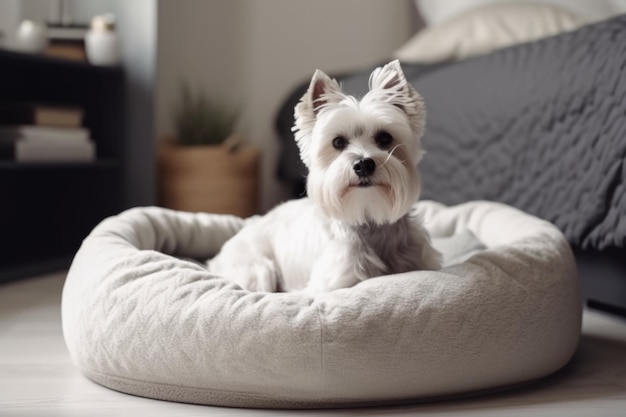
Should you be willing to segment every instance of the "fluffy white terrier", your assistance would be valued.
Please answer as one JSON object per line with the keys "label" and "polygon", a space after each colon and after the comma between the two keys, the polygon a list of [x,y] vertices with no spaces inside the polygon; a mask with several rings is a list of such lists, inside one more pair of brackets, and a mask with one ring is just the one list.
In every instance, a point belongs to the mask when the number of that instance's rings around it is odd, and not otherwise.
{"label": "fluffy white terrier", "polygon": [[245,227],[224,245],[220,253],[209,262],[209,270],[231,279],[250,291],[304,291],[313,295],[351,286],[372,277],[421,269],[432,270],[440,268],[440,255],[431,245],[428,235],[416,217],[410,213],[421,191],[417,166],[422,156],[421,139],[425,121],[423,100],[407,81],[397,60],[373,71],[369,80],[369,91],[360,101],[343,93],[338,83],[319,70],[315,72],[308,90],[296,107],[294,132],[302,160],[309,169],[307,184],[308,198],[283,203],[262,217],[249,220]]}

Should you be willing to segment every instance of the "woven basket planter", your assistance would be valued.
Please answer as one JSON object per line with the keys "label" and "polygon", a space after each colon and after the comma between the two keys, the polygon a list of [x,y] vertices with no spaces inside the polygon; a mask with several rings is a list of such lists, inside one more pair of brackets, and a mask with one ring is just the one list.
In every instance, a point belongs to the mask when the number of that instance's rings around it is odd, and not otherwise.
{"label": "woven basket planter", "polygon": [[225,145],[215,146],[210,145],[180,146],[165,140],[159,147],[158,155],[159,203],[163,207],[184,211],[232,214],[242,217],[246,217],[256,214],[258,210],[258,201],[260,154],[259,150],[251,146],[241,145],[229,146],[233,141],[226,140]]}

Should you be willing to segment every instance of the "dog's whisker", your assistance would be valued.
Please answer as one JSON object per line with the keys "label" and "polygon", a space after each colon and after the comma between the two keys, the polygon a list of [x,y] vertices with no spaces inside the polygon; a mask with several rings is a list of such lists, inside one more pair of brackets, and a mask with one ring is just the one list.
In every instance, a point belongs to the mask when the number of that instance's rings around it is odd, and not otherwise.
{"label": "dog's whisker", "polygon": [[[386,158],[381,165],[382,168],[390,159],[393,155],[393,152],[398,148],[402,146],[402,144],[398,144],[392,148],[389,152]],[[400,162],[404,162],[406,161],[402,161]]]}

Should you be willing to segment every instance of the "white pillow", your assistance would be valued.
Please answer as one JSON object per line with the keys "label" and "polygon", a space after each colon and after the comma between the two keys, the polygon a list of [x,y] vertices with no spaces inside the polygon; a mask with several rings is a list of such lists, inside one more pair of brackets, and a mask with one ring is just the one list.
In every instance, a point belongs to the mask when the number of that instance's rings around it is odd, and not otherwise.
{"label": "white pillow", "polygon": [[[507,3],[516,2],[514,0],[415,0],[416,5],[424,21],[428,25],[436,25],[473,9],[487,5],[499,3]],[[624,11],[624,0],[540,0],[542,1],[526,2],[528,4],[549,4],[561,7],[579,15],[587,20],[591,21],[604,19]]]}
{"label": "white pillow", "polygon": [[477,8],[434,26],[428,26],[413,37],[395,53],[394,57],[404,62],[419,63],[432,63],[462,59],[486,53],[515,44],[528,42],[578,28],[585,23],[585,20],[563,9],[553,6],[534,3],[517,2],[493,4]]}

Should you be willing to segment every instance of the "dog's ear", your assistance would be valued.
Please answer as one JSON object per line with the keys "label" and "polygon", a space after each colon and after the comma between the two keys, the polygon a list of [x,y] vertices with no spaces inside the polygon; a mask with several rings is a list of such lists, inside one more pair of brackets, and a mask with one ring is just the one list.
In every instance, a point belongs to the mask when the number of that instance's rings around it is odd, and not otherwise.
{"label": "dog's ear", "polygon": [[316,70],[311,80],[309,87],[298,103],[295,108],[295,115],[296,125],[306,125],[314,123],[318,113],[329,104],[339,102],[345,98],[337,81],[331,78],[320,70]]}
{"label": "dog's ear", "polygon": [[404,92],[409,88],[412,88],[406,79],[401,66],[398,60],[392,61],[382,67],[376,68],[371,74],[369,80],[369,87],[370,91],[382,89],[383,90],[387,90],[394,91],[399,93]]}
{"label": "dog's ear", "polygon": [[398,60],[390,62],[382,67],[376,68],[371,74],[369,80],[369,91],[378,89],[391,90],[402,90],[404,86],[407,82],[402,69]]}
{"label": "dog's ear", "polygon": [[369,83],[370,92],[365,96],[370,100],[381,100],[387,102],[396,106],[406,113],[414,130],[420,135],[423,130],[425,115],[423,100],[407,80],[398,60],[395,60],[381,67],[377,68],[370,74]]}
{"label": "dog's ear", "polygon": [[334,103],[340,101],[344,98],[339,85],[336,80],[331,78],[320,70],[316,70],[313,76],[307,92],[302,100],[308,100],[311,105],[312,111],[316,114],[325,106],[330,103]]}
{"label": "dog's ear", "polygon": [[345,98],[337,81],[331,78],[320,70],[316,70],[312,78],[309,86],[305,94],[301,97],[300,101],[295,108],[295,124],[293,129],[303,162],[308,166],[310,161],[309,148],[310,137],[319,112],[325,107],[330,104],[339,102]]}

